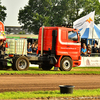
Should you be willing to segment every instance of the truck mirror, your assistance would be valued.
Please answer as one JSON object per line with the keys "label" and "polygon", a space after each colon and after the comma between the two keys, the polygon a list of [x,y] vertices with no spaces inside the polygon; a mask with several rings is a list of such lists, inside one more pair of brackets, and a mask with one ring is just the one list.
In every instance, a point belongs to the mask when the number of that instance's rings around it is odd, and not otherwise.
{"label": "truck mirror", "polygon": [[78,42],[82,41],[81,40],[81,36],[79,32],[78,34]]}
{"label": "truck mirror", "polygon": [[78,32],[80,40],[81,42],[81,34],[79,33]]}

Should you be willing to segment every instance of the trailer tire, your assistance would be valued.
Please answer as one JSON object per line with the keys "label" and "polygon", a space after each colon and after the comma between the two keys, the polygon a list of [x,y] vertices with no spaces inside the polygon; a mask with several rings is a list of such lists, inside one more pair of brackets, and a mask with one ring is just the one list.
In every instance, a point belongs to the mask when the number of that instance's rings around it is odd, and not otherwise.
{"label": "trailer tire", "polygon": [[53,66],[54,65],[42,64],[41,67],[43,70],[50,70]]}
{"label": "trailer tire", "polygon": [[29,67],[29,60],[24,56],[19,56],[21,57],[17,57],[13,60],[12,69],[15,70],[20,71],[24,71],[28,69]]}
{"label": "trailer tire", "polygon": [[65,57],[61,60],[60,69],[62,71],[70,71],[72,68],[72,62],[71,58],[67,57]]}

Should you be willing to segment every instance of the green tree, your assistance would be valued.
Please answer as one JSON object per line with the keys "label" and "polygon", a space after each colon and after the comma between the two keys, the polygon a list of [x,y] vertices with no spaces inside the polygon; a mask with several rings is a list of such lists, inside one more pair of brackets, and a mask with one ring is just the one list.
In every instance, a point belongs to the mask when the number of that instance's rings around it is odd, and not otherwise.
{"label": "green tree", "polygon": [[21,31],[17,34],[26,34],[25,31]]}
{"label": "green tree", "polygon": [[6,7],[1,5],[1,0],[0,1],[0,21],[4,22],[7,14],[5,13]]}
{"label": "green tree", "polygon": [[34,34],[38,34],[39,29],[42,25],[46,26],[50,26],[61,25],[63,16],[65,14],[61,13],[60,8],[61,4],[60,6],[61,1],[60,0],[56,1],[58,0],[29,0],[28,5],[24,7],[24,9],[19,10],[19,15],[18,13],[19,17],[18,15],[18,20],[20,24],[23,24],[23,29],[28,29],[29,32],[34,32]]}
{"label": "green tree", "polygon": [[29,0],[28,5],[23,8],[25,9],[21,9],[19,10],[18,19],[19,23],[22,24],[22,28],[24,29],[28,29],[29,32],[34,32],[34,34],[38,34],[39,29],[42,25],[47,26],[61,26],[61,24],[70,24],[72,25],[74,21],[81,17],[82,17],[95,10],[96,14],[95,12],[95,23],[100,23],[99,18],[100,20],[100,13],[99,8],[100,10],[100,5],[99,0]]}
{"label": "green tree", "polygon": [[95,20],[94,20],[96,24],[99,24],[100,22],[100,4],[99,0],[85,0],[87,2],[84,3],[85,7],[84,5],[84,10],[81,15],[87,14],[91,12],[91,11],[95,11]]}
{"label": "green tree", "polygon": [[84,16],[93,11],[95,11],[95,23],[100,23],[99,18],[100,20],[100,9],[99,11],[100,7],[100,3],[99,0],[62,0],[62,2],[65,2],[67,3],[64,3],[65,7],[65,9],[68,9],[64,11],[66,12],[63,13],[65,13],[64,17],[65,15],[66,21],[68,24],[73,24],[73,22],[79,18]]}

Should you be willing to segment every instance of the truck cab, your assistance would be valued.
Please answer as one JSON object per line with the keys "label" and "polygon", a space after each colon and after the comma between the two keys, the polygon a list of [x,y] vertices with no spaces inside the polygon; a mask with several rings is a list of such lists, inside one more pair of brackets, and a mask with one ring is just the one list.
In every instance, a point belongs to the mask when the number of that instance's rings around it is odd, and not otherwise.
{"label": "truck cab", "polygon": [[[42,26],[39,31],[38,46],[38,50],[37,54],[40,54],[42,52],[40,59],[41,58],[40,60],[44,60],[42,61],[46,64],[41,65],[43,69],[49,69],[53,66],[58,67],[63,71],[67,71],[71,70],[72,67],[79,66],[81,62],[80,63],[81,58],[80,54],[81,48],[80,38],[78,32],[79,31],[71,28],[61,27],[46,27],[42,28]],[[78,35],[74,38],[72,38],[70,37],[72,33],[76,34]],[[48,68],[48,63],[50,66],[52,66]],[[47,61],[48,59],[48,62]]]}

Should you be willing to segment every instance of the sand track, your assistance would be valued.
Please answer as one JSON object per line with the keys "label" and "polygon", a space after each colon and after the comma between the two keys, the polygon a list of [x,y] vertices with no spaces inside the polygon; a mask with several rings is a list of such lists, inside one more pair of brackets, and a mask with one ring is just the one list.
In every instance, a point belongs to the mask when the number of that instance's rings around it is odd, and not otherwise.
{"label": "sand track", "polygon": [[75,87],[75,89],[95,89],[100,88],[100,75],[0,75],[0,92],[11,91],[30,91],[45,90],[59,90],[59,85],[74,85]]}

